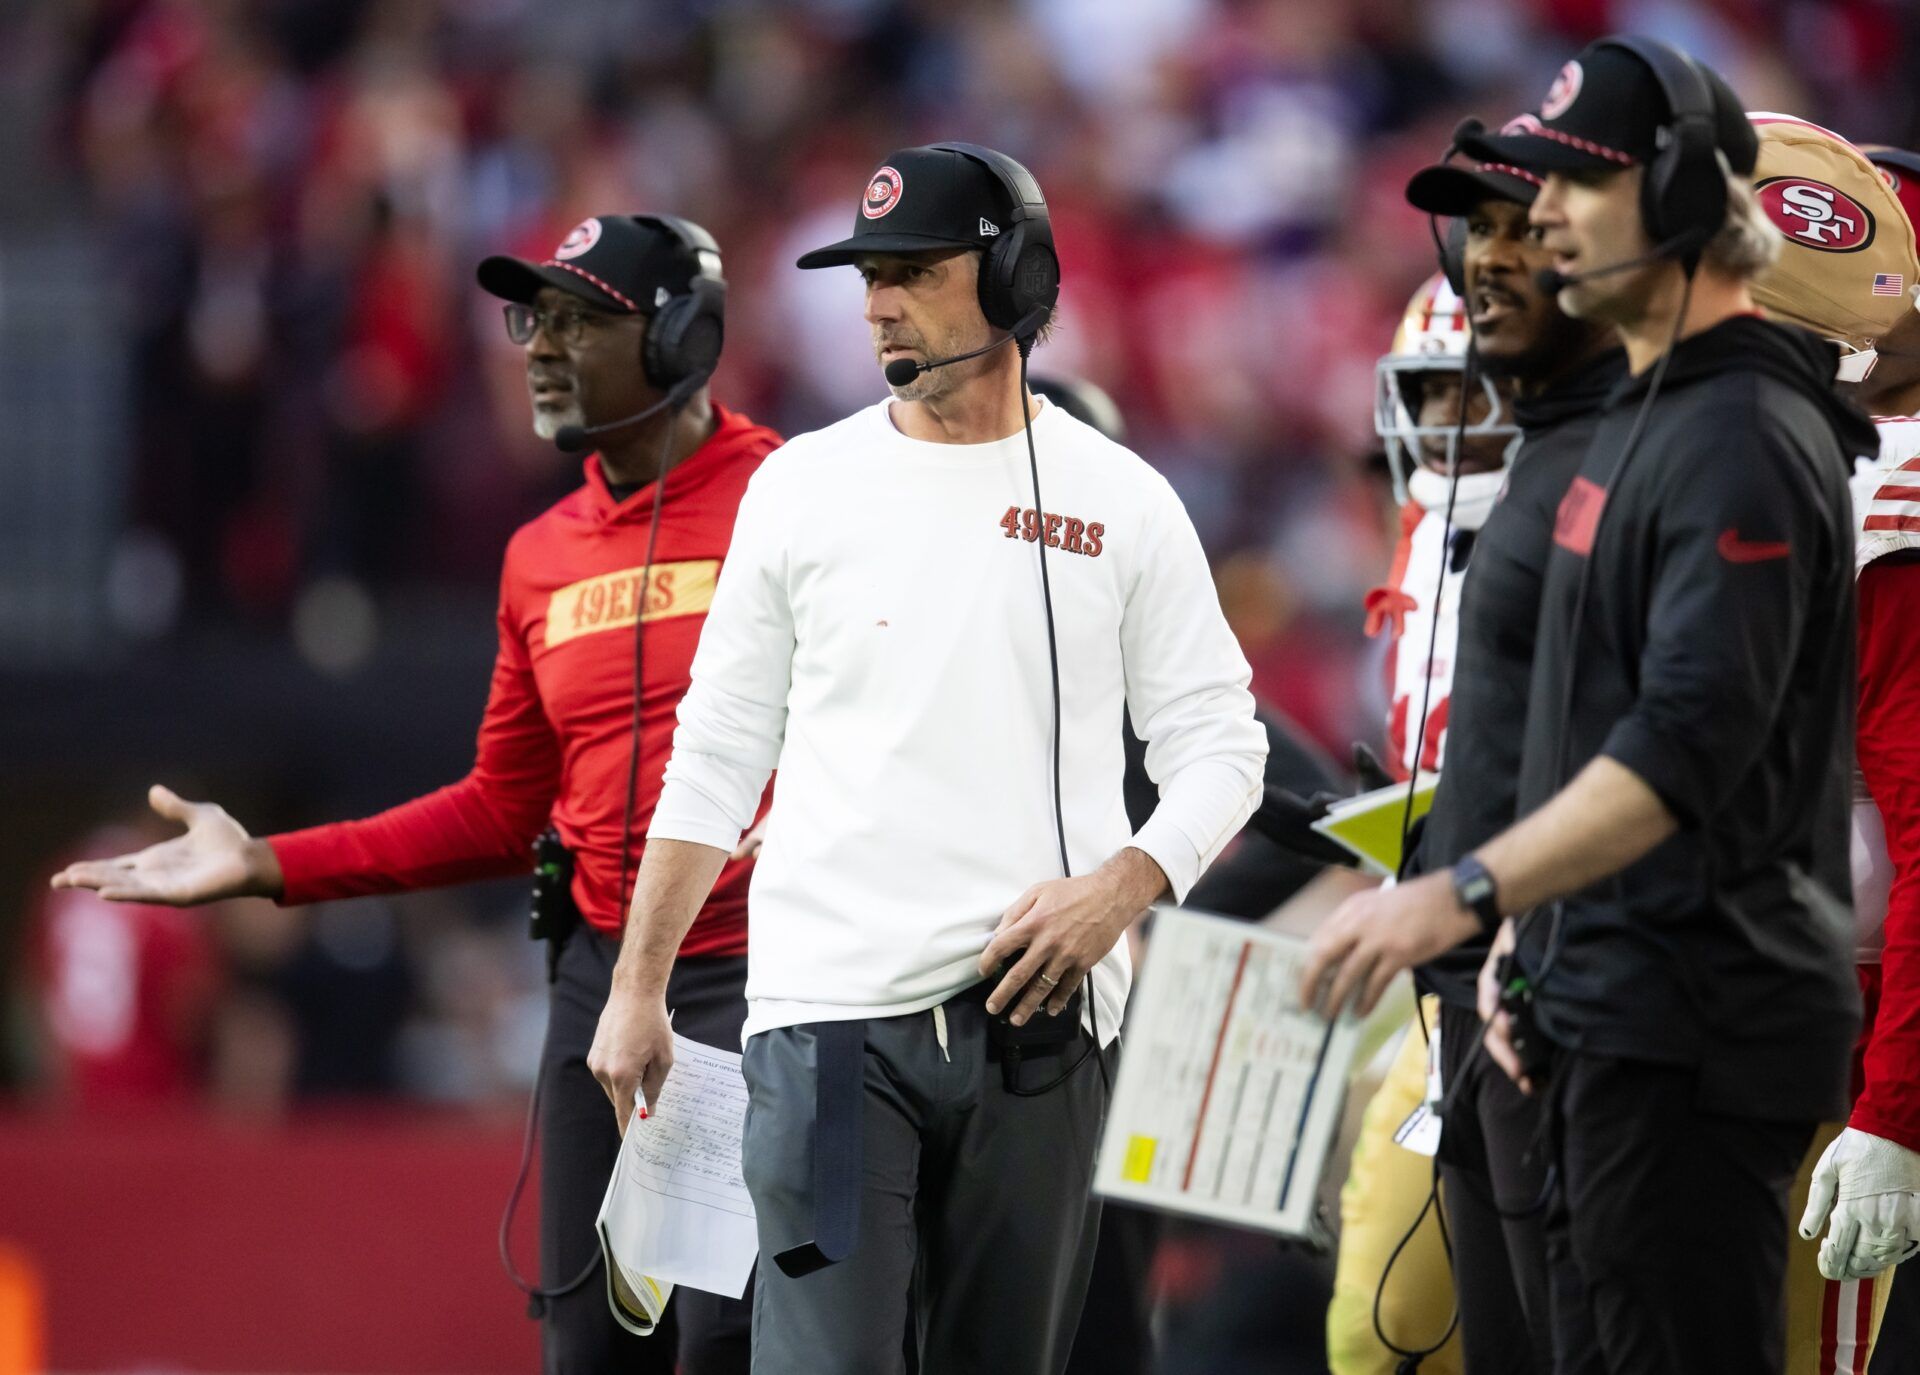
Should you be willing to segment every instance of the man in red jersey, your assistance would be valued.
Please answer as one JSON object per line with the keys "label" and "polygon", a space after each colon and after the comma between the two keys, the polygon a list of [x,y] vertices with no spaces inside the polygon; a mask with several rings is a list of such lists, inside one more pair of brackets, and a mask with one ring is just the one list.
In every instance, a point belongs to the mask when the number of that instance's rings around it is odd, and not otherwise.
{"label": "man in red jersey", "polygon": [[[709,400],[704,384],[719,354],[724,289],[716,246],[698,226],[662,217],[608,215],[582,221],[541,264],[494,256],[479,265],[480,285],[505,300],[509,334],[524,345],[536,432],[572,450],[600,436],[580,488],[515,533],[506,550],[498,614],[499,648],[473,770],[459,782],[370,818],[256,839],[213,803],[190,803],[157,786],[149,798],[160,815],[187,825],[187,834],[118,859],[72,864],[53,884],[94,889],[108,899],[182,905],[253,895],[293,904],[527,873],[544,831],[543,871],[572,881],[547,884],[553,980],[537,1103],[542,1136],[541,1214],[545,1369],[549,1372],[630,1371],[746,1372],[750,1303],[684,1290],[673,1303],[680,1337],[633,1338],[615,1325],[600,1281],[594,1219],[619,1146],[619,1127],[586,1063],[691,661],[747,481],[780,437]],[[737,1049],[745,1012],[747,860],[729,861],[681,947],[668,996],[679,1034]]]}

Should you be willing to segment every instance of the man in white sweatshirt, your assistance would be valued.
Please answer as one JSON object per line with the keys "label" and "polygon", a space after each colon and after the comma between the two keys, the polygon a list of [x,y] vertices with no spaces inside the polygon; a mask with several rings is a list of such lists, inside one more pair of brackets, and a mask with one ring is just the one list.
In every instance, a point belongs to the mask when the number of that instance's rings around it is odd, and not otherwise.
{"label": "man in white sweatshirt", "polygon": [[[609,999],[589,1061],[622,1118],[670,1091],[671,1034],[662,994],[679,942],[777,767],[775,797],[751,892],[744,1070],[751,1097],[743,1154],[761,1245],[752,1366],[758,1375],[904,1371],[909,1319],[922,1370],[1053,1373],[1063,1367],[1085,1288],[1099,1215],[1087,1188],[1130,974],[1123,931],[1155,899],[1180,898],[1251,813],[1263,781],[1264,733],[1254,718],[1248,665],[1223,619],[1200,543],[1176,495],[1143,460],[1023,389],[1024,358],[1057,298],[1059,274],[1044,200],[1027,169],[988,148],[949,144],[895,151],[867,182],[849,239],[802,257],[800,267],[857,265],[890,398],[774,452],[751,482],[696,655]],[[1130,709],[1162,800],[1136,834],[1122,806],[1122,707]]]}

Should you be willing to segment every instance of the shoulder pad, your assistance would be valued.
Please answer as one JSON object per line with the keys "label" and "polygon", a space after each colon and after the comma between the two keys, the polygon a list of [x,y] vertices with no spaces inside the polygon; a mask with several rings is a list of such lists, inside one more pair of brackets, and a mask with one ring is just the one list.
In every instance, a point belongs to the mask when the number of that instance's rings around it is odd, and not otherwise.
{"label": "shoulder pad", "polygon": [[1877,461],[1861,464],[1851,482],[1856,528],[1856,573],[1880,557],[1900,550],[1920,548],[1920,417],[1876,418],[1882,442]]}

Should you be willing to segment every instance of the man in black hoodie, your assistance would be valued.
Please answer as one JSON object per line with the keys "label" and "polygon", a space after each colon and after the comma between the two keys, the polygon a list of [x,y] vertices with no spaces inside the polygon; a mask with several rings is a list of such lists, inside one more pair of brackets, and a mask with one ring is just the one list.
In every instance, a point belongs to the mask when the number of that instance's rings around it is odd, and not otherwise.
{"label": "man in black hoodie", "polygon": [[[1477,535],[1461,594],[1445,768],[1408,868],[1410,875],[1440,870],[1512,824],[1541,590],[1556,509],[1600,419],[1601,403],[1627,370],[1613,327],[1567,317],[1534,278],[1549,262],[1527,217],[1541,179],[1517,167],[1451,162],[1415,174],[1406,197],[1419,210],[1464,221],[1463,285],[1480,368],[1512,380],[1522,440],[1500,499]],[[1471,939],[1416,970],[1422,989],[1437,995],[1443,1117],[1439,1146],[1466,1369],[1478,1375],[1543,1375],[1551,1366],[1550,1322],[1538,1199],[1546,1166],[1534,1146],[1538,1106],[1480,1055],[1476,978],[1488,948],[1485,937]]]}
{"label": "man in black hoodie", "polygon": [[[1685,55],[1641,39],[1593,44],[1561,72],[1538,115],[1514,133],[1465,141],[1470,156],[1535,169],[1545,180],[1530,216],[1563,277],[1558,302],[1568,314],[1617,326],[1632,373],[1608,397],[1592,443],[1557,510],[1543,593],[1514,825],[1443,872],[1351,900],[1316,937],[1302,997],[1369,1005],[1393,973],[1521,913],[1533,913],[1502,991],[1482,977],[1489,1054],[1529,1093],[1547,1079],[1555,1180],[1547,1221],[1556,1371],[1778,1371],[1788,1185],[1818,1121],[1841,1112],[1859,1008],[1846,910],[1847,754],[1853,689],[1850,459],[1877,446],[1864,417],[1832,396],[1833,353],[1812,336],[1756,318],[1747,285],[1779,248],[1744,179],[1756,156],[1753,131],[1713,121],[1709,82]],[[1517,944],[1509,919],[1494,950]]]}

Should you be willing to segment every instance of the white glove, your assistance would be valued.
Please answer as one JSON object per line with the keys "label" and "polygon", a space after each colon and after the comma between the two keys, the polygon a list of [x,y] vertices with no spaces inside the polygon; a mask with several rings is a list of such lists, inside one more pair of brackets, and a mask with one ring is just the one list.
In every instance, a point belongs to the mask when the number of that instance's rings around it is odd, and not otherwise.
{"label": "white glove", "polygon": [[1812,1174],[1807,1206],[1799,1228],[1802,1239],[1811,1240],[1831,1221],[1818,1254],[1819,1271],[1829,1280],[1842,1281],[1870,1277],[1920,1251],[1920,1154],[1889,1140],[1848,1127],[1825,1149]]}

